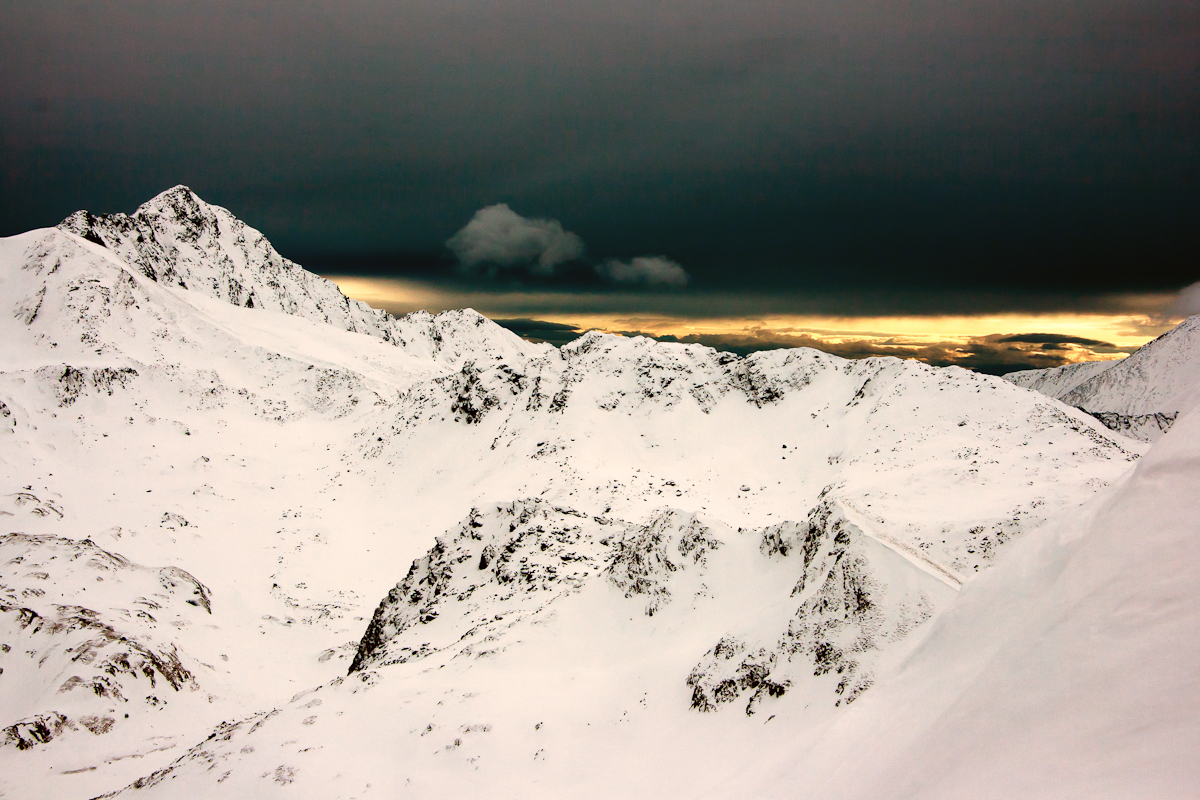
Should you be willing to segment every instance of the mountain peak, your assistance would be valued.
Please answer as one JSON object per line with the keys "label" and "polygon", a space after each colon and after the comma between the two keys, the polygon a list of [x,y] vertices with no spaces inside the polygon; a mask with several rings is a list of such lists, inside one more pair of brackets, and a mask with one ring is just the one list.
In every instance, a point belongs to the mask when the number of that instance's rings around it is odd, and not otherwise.
{"label": "mountain peak", "polygon": [[1157,440],[1172,425],[1178,414],[1191,404],[1194,388],[1200,377],[1200,360],[1196,356],[1200,342],[1200,314],[1186,319],[1176,327],[1143,346],[1126,358],[1114,361],[1084,362],[1049,369],[1021,371],[1007,374],[1004,378],[1022,387],[1040,392],[1093,415],[1108,427],[1129,436],[1149,441]]}
{"label": "mountain peak", "polygon": [[199,204],[207,204],[196,193],[187,186],[183,184],[179,184],[171,188],[163,191],[147,202],[143,203],[141,207],[156,206],[175,201],[189,202]]}
{"label": "mountain peak", "polygon": [[238,221],[229,211],[207,203],[188,187],[181,184],[159,194],[139,207],[132,217],[149,220],[154,219],[173,222],[195,231],[207,230],[214,231],[219,229],[218,220],[220,216],[226,217],[230,223]]}
{"label": "mountain peak", "polygon": [[103,246],[143,276],[158,283],[203,294],[237,306],[271,310],[328,324],[347,331],[365,334],[455,365],[483,356],[519,359],[542,351],[542,347],[525,343],[472,309],[449,310],[433,316],[420,311],[404,321],[345,296],[334,283],[308,271],[281,255],[262,233],[245,224],[226,209],[206,202],[187,186],[179,184],[144,203],[132,214],[94,214],[81,209],[59,224],[58,228]]}

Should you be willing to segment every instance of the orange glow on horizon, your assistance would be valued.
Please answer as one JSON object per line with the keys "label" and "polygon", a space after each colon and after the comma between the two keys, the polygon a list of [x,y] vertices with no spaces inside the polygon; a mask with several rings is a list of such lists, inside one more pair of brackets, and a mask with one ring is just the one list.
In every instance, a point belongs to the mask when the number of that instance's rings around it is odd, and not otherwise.
{"label": "orange glow on horizon", "polygon": [[[941,348],[937,351],[954,354],[956,347],[972,348],[984,337],[1050,334],[1077,340],[1092,340],[1109,346],[1073,341],[1045,347],[1063,362],[1117,359],[1173,327],[1173,322],[1150,313],[1150,309],[1167,307],[1170,295],[1131,295],[1123,310],[1078,312],[949,314],[889,314],[861,315],[798,313],[712,313],[725,299],[702,296],[666,296],[662,301],[666,311],[653,313],[593,310],[606,304],[614,305],[613,295],[540,292],[456,291],[412,280],[355,276],[330,276],[346,295],[399,314],[421,309],[432,311],[469,307],[495,319],[527,318],[589,330],[747,343],[768,342],[775,346],[815,346],[835,352],[860,343],[884,354],[895,348],[897,356],[922,358],[920,348]],[[729,306],[753,306],[747,298],[732,297]]]}

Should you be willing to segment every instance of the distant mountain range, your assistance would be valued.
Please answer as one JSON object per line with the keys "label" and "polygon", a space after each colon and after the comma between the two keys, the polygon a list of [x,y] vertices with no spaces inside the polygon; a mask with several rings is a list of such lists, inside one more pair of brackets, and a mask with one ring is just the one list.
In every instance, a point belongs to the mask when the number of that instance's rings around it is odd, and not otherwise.
{"label": "distant mountain range", "polygon": [[1083,362],[1050,369],[1022,371],[1008,374],[1005,378],[1021,386],[1038,391],[1092,414],[1113,430],[1147,441],[1157,441],[1192,400],[1191,394],[1200,381],[1200,360],[1195,356],[1200,350],[1200,316],[1194,316],[1120,361]]}
{"label": "distant mountain range", "polygon": [[[563,347],[528,343],[470,309],[396,318],[341,295],[336,286],[280,256],[259,232],[179,186],[126,215],[74,214],[58,226],[0,240],[0,647],[0,792],[13,796],[257,796],[277,790],[304,797],[773,796],[1103,796],[1071,766],[1101,760],[1095,772],[1129,797],[1196,785],[1196,649],[1182,632],[1196,616],[1195,487],[1196,317],[1120,362],[992,376],[883,357],[851,361],[804,348],[740,357],[708,348],[591,332]],[[1125,682],[1114,697],[1075,717],[1120,667]],[[996,777],[1002,764],[1042,776],[1036,787]],[[985,720],[976,742],[955,714],[963,707]],[[1159,677],[1175,698],[1168,712],[1154,698]],[[1112,756],[1154,743],[1154,755]],[[1015,678],[980,684],[992,669]]]}

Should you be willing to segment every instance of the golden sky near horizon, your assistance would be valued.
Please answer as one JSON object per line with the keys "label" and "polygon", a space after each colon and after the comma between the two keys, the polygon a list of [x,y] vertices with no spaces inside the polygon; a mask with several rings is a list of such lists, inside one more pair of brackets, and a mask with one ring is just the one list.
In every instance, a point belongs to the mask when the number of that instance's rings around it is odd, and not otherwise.
{"label": "golden sky near horizon", "polygon": [[[470,307],[493,319],[528,319],[583,330],[596,329],[608,332],[637,332],[750,350],[758,346],[812,346],[846,356],[890,354],[938,363],[975,363],[1005,349],[1035,365],[1118,358],[1172,328],[1176,322],[1163,314],[1175,297],[1171,294],[1122,295],[1082,310],[1048,310],[1035,312],[909,313],[880,312],[857,315],[820,313],[811,302],[796,312],[752,313],[765,305],[761,295],[690,295],[618,296],[611,293],[459,290],[407,279],[328,275],[346,295],[397,314]],[[1036,335],[1049,335],[1062,339],[1048,344]],[[539,337],[534,329],[524,334]]]}

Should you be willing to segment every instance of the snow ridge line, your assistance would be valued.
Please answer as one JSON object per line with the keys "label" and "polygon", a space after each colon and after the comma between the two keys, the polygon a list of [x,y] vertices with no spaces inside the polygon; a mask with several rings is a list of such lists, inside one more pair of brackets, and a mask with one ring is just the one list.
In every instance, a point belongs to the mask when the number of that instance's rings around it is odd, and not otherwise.
{"label": "snow ridge line", "polygon": [[885,533],[875,531],[869,524],[865,523],[866,515],[845,500],[840,498],[835,501],[838,505],[847,521],[856,526],[861,533],[891,550],[921,570],[956,590],[962,589],[963,581],[962,577],[952,570],[927,558],[913,547],[892,537]]}

